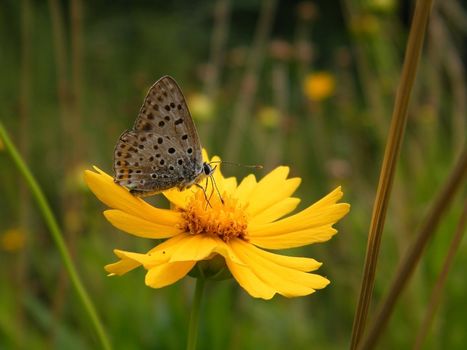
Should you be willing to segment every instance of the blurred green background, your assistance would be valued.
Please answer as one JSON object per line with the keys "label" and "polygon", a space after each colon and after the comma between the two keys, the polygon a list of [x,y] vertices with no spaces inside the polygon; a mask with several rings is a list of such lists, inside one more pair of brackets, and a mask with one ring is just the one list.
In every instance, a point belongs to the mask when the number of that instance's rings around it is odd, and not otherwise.
{"label": "blurred green background", "polygon": [[[104,1],[1,1],[0,6],[0,116],[42,187],[65,232],[67,244],[116,349],[182,349],[185,345],[194,280],[189,277],[170,287],[158,290],[145,287],[142,268],[121,277],[107,278],[102,266],[115,260],[113,248],[144,252],[154,245],[152,241],[131,237],[112,227],[101,214],[104,207],[84,185],[81,172],[96,165],[111,174],[113,147],[120,134],[132,125],[148,88],[163,75],[172,75],[183,89],[204,146],[225,160],[265,165],[256,175],[260,177],[282,163],[291,167],[291,174],[304,179],[297,194],[302,200],[301,209],[342,184],[345,201],[352,204],[351,212],[337,225],[339,233],[328,243],[300,248],[285,253],[312,257],[325,263],[319,271],[332,281],[327,288],[309,297],[290,299],[277,296],[271,301],[254,300],[232,280],[208,284],[199,341],[199,349],[342,349],[348,347],[361,280],[369,222],[413,8],[411,1],[379,0],[305,1]],[[409,114],[409,118],[386,222],[377,274],[372,313],[386,292],[398,263],[413,239],[435,194],[445,181],[453,163],[465,145],[466,117],[466,64],[467,10],[456,0],[435,1]],[[51,237],[24,182],[5,150],[0,144],[0,349],[95,349],[100,345],[74,292]],[[429,297],[461,213],[465,190],[452,204],[399,303],[382,340],[380,349],[411,348],[426,311]],[[467,346],[466,251],[465,239],[453,264],[438,312],[424,344],[424,349],[463,349]],[[225,175],[243,177],[249,169],[224,166]],[[157,205],[168,205],[162,199],[156,198]]]}

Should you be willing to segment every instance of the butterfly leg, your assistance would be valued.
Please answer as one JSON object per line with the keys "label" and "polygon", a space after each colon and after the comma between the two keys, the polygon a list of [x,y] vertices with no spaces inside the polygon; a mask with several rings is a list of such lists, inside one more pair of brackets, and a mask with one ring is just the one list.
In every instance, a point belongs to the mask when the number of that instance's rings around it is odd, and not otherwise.
{"label": "butterfly leg", "polygon": [[[205,195],[207,194],[209,182],[209,178],[206,178],[205,187],[204,186]],[[207,200],[207,204],[208,202],[209,204],[212,197],[212,190]],[[206,208],[207,210],[207,206],[206,204]]]}
{"label": "butterfly leg", "polygon": [[[209,176],[212,182],[213,186],[215,189],[220,199],[222,204],[224,205],[224,201],[221,195],[217,185],[212,175],[217,167],[217,164],[213,169],[210,176],[209,174]],[[212,197],[212,192],[211,195]]]}
{"label": "butterfly leg", "polygon": [[207,196],[205,188],[197,183],[194,184],[194,185],[202,190],[207,204],[206,209],[208,205],[210,207],[212,208],[212,205],[211,205],[208,197]]}

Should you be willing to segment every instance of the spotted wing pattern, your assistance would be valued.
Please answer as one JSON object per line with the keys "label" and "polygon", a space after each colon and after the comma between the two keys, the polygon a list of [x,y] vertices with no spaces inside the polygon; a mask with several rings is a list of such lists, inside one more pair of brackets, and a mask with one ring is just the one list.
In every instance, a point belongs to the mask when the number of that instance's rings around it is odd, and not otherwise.
{"label": "spotted wing pattern", "polygon": [[201,147],[197,133],[183,95],[179,87],[173,78],[166,76],[156,82],[150,89],[132,129],[124,132],[120,137],[114,151],[114,160],[115,182],[130,189],[133,194],[143,196],[154,194],[173,187],[185,188],[195,182],[203,174],[203,164]]}

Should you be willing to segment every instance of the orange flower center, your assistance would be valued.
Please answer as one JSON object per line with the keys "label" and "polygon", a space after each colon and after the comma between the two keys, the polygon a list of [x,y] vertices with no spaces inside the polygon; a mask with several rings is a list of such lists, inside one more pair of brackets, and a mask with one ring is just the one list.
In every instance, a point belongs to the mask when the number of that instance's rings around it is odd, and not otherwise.
{"label": "orange flower center", "polygon": [[184,221],[182,225],[183,230],[192,234],[202,234],[216,236],[227,242],[233,238],[238,238],[245,239],[247,231],[247,217],[245,211],[245,207],[240,205],[237,199],[231,197],[225,193],[222,195],[223,203],[217,194],[212,195],[207,204],[203,191],[197,191],[187,206],[181,210]]}

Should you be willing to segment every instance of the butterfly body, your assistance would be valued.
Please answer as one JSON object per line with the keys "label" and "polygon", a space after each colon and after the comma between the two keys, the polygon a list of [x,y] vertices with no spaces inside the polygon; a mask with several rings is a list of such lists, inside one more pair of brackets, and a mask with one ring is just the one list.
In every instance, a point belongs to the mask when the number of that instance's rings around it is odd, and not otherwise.
{"label": "butterfly body", "polygon": [[126,131],[120,136],[114,151],[114,160],[115,182],[128,188],[133,195],[140,196],[149,196],[174,187],[183,190],[200,181],[211,174],[213,170],[207,163],[203,162],[201,147],[198,135],[181,90],[173,78],[166,76],[158,80],[149,90],[132,129]]}

